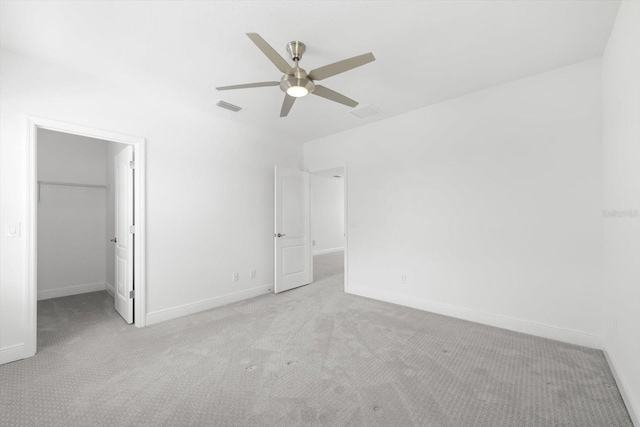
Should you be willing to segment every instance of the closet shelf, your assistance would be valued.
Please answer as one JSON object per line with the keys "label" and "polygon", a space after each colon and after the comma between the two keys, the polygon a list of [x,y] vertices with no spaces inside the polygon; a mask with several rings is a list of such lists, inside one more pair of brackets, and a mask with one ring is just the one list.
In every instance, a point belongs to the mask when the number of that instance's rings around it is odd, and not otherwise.
{"label": "closet shelf", "polygon": [[38,181],[38,202],[40,202],[40,189],[42,185],[65,186],[70,187],[93,188],[109,190],[109,185],[88,184],[76,183],[65,182],[45,181]]}
{"label": "closet shelf", "polygon": [[94,188],[109,189],[109,186],[105,185],[89,184],[74,183],[64,182],[42,181],[38,181],[39,186],[40,185],[51,185],[62,186],[79,187]]}

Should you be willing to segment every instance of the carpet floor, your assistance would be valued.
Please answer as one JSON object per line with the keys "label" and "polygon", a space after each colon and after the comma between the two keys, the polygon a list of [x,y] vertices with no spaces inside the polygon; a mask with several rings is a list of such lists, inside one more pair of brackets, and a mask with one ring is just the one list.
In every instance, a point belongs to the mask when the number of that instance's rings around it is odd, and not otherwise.
{"label": "carpet floor", "polygon": [[112,298],[104,291],[38,302],[38,352],[35,357],[0,366],[0,425],[5,426],[488,426],[632,426],[631,422],[602,351],[595,350],[495,328],[343,293],[342,253],[315,257],[316,283],[281,294],[270,294],[141,329],[126,325],[114,311]]}

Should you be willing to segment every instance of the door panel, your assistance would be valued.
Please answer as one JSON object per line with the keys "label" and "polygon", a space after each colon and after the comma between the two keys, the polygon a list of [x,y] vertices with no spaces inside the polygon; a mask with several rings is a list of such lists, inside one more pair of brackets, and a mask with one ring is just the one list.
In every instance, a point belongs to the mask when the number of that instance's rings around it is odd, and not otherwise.
{"label": "door panel", "polygon": [[305,269],[306,265],[305,259],[306,253],[304,245],[299,246],[293,246],[283,247],[282,250],[283,255],[282,260],[282,272],[284,276],[288,276],[299,273],[303,273]]}
{"label": "door panel", "polygon": [[304,204],[305,200],[304,193],[304,189],[305,182],[303,178],[299,176],[282,176],[282,219],[280,232],[285,234],[290,238],[304,238],[305,232],[305,213]]}
{"label": "door panel", "polygon": [[312,279],[312,267],[309,210],[309,173],[275,166],[275,228],[274,232],[275,262],[275,293],[281,292],[311,283]]}
{"label": "door panel", "polygon": [[133,209],[134,193],[133,170],[130,166],[130,162],[133,161],[133,146],[128,146],[115,157],[115,207],[116,211],[115,220],[116,233],[115,256],[116,276],[115,297],[115,309],[129,325],[134,322],[133,300],[130,296],[130,292],[134,289],[133,275],[134,235],[129,228],[134,225],[134,213]]}

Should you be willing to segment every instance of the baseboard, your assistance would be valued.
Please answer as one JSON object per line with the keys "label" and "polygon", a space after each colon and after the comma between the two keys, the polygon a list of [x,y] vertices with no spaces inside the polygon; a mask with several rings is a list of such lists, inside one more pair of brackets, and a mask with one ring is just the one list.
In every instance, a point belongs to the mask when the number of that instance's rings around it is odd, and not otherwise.
{"label": "baseboard", "polygon": [[106,281],[104,285],[106,291],[113,297],[115,296],[115,290],[114,286],[107,282]]}
{"label": "baseboard", "polygon": [[50,290],[46,290],[38,291],[37,300],[43,300],[74,295],[105,290],[105,282],[95,283],[72,286]]}
{"label": "baseboard", "polygon": [[0,350],[0,365],[7,363],[13,362],[25,358],[25,345],[23,343],[5,347]]}
{"label": "baseboard", "polygon": [[273,285],[269,284],[221,296],[195,302],[171,308],[148,313],[146,317],[146,325],[150,325],[161,322],[185,316],[225,305],[272,292]]}
{"label": "baseboard", "polygon": [[344,251],[344,247],[335,247],[337,248],[333,248],[318,250],[317,251],[315,250],[313,251],[313,255],[319,255],[337,252]]}
{"label": "baseboard", "polygon": [[609,352],[605,349],[603,352],[605,356],[615,380],[626,407],[626,408],[635,427],[640,427],[640,399],[633,399],[629,394],[627,390],[629,390],[623,376],[619,374],[615,360]]}
{"label": "baseboard", "polygon": [[527,321],[465,308],[433,301],[415,298],[403,295],[388,292],[373,290],[365,287],[349,285],[348,293],[409,307],[470,321],[496,327],[546,338],[578,345],[599,349],[604,349],[604,342],[602,337]]}

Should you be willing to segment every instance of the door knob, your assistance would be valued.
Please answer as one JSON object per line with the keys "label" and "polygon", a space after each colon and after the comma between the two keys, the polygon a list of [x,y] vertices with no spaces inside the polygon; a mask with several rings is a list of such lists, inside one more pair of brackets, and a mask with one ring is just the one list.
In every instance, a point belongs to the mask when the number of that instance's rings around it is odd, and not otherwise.
{"label": "door knob", "polygon": [[286,234],[277,233],[276,236],[277,237],[287,236],[286,235]]}
{"label": "door knob", "polygon": [[110,240],[111,242],[116,243],[117,243],[117,238],[114,238]]}

